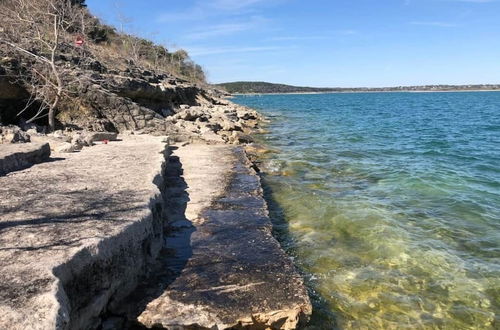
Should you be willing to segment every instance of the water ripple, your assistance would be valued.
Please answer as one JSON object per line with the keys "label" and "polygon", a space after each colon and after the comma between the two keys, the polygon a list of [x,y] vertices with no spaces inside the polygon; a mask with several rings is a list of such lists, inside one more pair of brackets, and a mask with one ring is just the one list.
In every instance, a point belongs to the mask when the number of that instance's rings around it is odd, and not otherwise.
{"label": "water ripple", "polygon": [[263,154],[264,183],[268,186],[271,212],[283,244],[306,275],[315,308],[311,329],[497,329],[500,325],[500,93],[378,93],[356,94],[280,95],[235,98],[236,102],[257,108],[270,117],[269,132],[261,136],[259,140],[280,152]]}

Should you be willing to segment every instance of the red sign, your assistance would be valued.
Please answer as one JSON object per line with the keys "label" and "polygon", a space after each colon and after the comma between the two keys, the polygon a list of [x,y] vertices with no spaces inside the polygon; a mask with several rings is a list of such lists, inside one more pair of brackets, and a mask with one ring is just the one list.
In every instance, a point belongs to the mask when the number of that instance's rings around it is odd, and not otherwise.
{"label": "red sign", "polygon": [[79,36],[77,36],[75,40],[75,45],[79,47],[83,45],[84,44],[84,40],[83,37]]}

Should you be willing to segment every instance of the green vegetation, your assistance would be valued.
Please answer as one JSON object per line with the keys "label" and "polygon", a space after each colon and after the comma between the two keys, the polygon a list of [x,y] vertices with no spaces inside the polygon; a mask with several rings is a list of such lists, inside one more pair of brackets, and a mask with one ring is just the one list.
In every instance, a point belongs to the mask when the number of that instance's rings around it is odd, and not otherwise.
{"label": "green vegetation", "polygon": [[239,82],[234,82],[217,84],[216,86],[232,94],[251,94],[255,93],[259,94],[282,93],[310,93],[333,92],[378,92],[401,91],[456,91],[479,90],[500,90],[500,85],[436,85],[414,86],[383,87],[379,88],[327,88],[301,87],[282,84],[278,84],[263,82],[247,82],[241,81]]}
{"label": "green vegetation", "polygon": [[241,81],[239,82],[234,82],[218,84],[216,86],[220,87],[230,93],[236,93],[234,94],[243,93],[287,93],[310,92],[329,92],[335,89],[329,88],[324,88],[302,87],[293,86],[282,84],[278,84],[263,82],[247,82]]}

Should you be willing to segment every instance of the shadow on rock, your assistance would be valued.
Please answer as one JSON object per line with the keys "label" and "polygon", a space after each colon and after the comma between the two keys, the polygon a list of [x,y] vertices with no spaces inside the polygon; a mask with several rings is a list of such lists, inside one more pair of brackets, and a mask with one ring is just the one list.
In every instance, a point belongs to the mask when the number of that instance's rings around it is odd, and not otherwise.
{"label": "shadow on rock", "polygon": [[[183,169],[179,157],[171,154],[165,173],[166,185],[165,194],[167,209],[164,230],[164,245],[155,262],[148,271],[146,276],[136,289],[117,307],[111,307],[109,314],[104,317],[101,329],[147,329],[142,325],[135,320],[145,309],[148,304],[163,294],[168,286],[179,276],[192,255],[191,236],[196,229],[190,220],[185,217],[186,206],[189,201],[188,187],[183,177]],[[172,146],[169,151],[176,150]]]}

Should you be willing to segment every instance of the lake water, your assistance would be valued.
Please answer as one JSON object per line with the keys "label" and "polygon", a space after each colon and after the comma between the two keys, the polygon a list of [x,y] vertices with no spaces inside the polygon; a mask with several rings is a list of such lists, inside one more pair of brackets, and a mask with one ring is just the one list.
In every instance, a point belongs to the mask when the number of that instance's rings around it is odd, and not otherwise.
{"label": "lake water", "polygon": [[232,101],[255,108],[270,119],[266,132],[256,138],[273,151],[262,156],[263,179],[278,237],[306,278],[315,306],[311,329],[500,329],[500,92],[465,92],[461,93],[382,93],[239,96]]}

